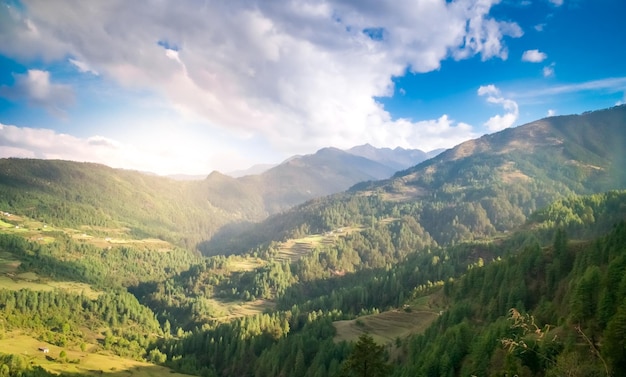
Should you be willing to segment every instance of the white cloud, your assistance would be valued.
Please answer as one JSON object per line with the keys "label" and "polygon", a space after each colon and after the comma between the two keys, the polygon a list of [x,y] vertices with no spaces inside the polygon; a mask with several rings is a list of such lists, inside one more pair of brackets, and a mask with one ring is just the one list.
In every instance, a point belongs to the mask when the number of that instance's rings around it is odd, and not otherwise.
{"label": "white cloud", "polygon": [[545,66],[542,71],[544,77],[548,78],[549,77],[553,77],[555,73],[554,66],[556,65],[552,64],[551,65]]}
{"label": "white cloud", "polygon": [[522,57],[522,61],[535,63],[539,63],[543,61],[547,58],[547,54],[536,49],[532,50],[528,50],[523,53]]}
{"label": "white cloud", "polygon": [[547,78],[549,77],[553,77],[555,74],[555,69],[556,63],[553,62],[548,65],[543,67],[542,72],[543,76]]}
{"label": "white cloud", "polygon": [[485,86],[480,86],[477,92],[479,96],[487,96],[487,102],[494,104],[501,105],[505,111],[505,115],[495,115],[483,124],[492,132],[499,131],[514,125],[518,118],[519,112],[518,104],[513,100],[502,97],[500,90],[492,84]]}
{"label": "white cloud", "polygon": [[620,106],[626,104],[626,92],[625,92],[623,97],[622,99],[617,101],[615,105],[616,106]]}
{"label": "white cloud", "polygon": [[30,105],[45,108],[52,114],[59,116],[64,116],[64,109],[74,103],[74,93],[71,87],[67,85],[50,83],[50,72],[39,70],[29,70],[24,74],[13,74],[15,82],[13,86],[4,86],[0,87],[0,96],[13,101],[20,101],[24,100]]}
{"label": "white cloud", "polygon": [[556,116],[556,111],[552,109],[549,109],[547,112],[547,116],[550,117],[554,116],[555,114]]}
{"label": "white cloud", "polygon": [[253,165],[254,160],[244,161],[228,148],[205,140],[192,140],[171,136],[164,138],[159,134],[145,135],[145,143],[137,145],[122,142],[98,135],[86,138],[81,138],[47,129],[40,129],[0,124],[0,158],[13,157],[48,159],[58,159],[100,163],[113,167],[167,174],[181,173],[192,174],[208,174],[207,167],[214,165],[222,159],[230,160],[233,164],[223,166],[230,168]]}
{"label": "white cloud", "polygon": [[559,7],[563,5],[564,1],[565,0],[549,0],[550,3],[557,7]]}
{"label": "white cloud", "polygon": [[546,24],[544,23],[540,23],[542,24],[538,24],[534,26],[534,29],[539,32],[542,32],[545,28]]}
{"label": "white cloud", "polygon": [[551,96],[584,91],[602,91],[610,93],[626,92],[626,77],[617,77],[615,78],[611,78],[584,82],[571,84],[551,86],[519,93],[515,93],[515,98],[531,98],[547,96]]}
{"label": "white cloud", "polygon": [[490,96],[499,96],[500,92],[498,88],[494,85],[490,84],[485,86],[480,86],[477,92],[479,96],[489,95]]}
{"label": "white cloud", "polygon": [[[0,53],[27,61],[40,58],[51,62],[71,55],[77,68],[99,73],[103,80],[112,80],[126,88],[147,90],[167,98],[171,107],[187,117],[238,134],[241,138],[261,137],[288,154],[330,145],[349,147],[366,142],[429,149],[441,146],[443,139],[433,133],[446,134],[451,128],[465,136],[471,134],[466,126],[439,119],[420,122],[393,119],[374,97],[393,95],[394,91],[392,77],[404,74],[406,70],[421,72],[436,70],[444,59],[464,59],[478,55],[484,60],[495,58],[506,59],[509,54],[503,39],[523,35],[518,24],[493,19],[488,13],[497,0],[400,0],[392,2],[329,0],[314,1],[294,0],[286,2],[238,0],[223,2],[138,2],[121,0],[102,2],[48,2],[25,0],[26,14],[8,7],[3,19],[10,20],[0,27]],[[362,31],[366,28],[378,28],[385,38],[373,39]]]}
{"label": "white cloud", "polygon": [[77,68],[80,72],[85,73],[90,73],[96,76],[100,74],[95,70],[92,68],[85,62],[70,58],[68,61]]}

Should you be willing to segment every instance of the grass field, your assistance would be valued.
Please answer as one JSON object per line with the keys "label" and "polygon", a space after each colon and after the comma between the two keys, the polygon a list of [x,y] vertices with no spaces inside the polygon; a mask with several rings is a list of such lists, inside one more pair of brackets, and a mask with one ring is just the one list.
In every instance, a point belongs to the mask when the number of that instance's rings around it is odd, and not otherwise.
{"label": "grass field", "polygon": [[334,325],[337,331],[335,341],[339,342],[344,340],[349,341],[356,341],[361,334],[368,333],[378,344],[386,344],[393,343],[398,337],[402,338],[412,334],[418,334],[422,332],[438,317],[443,306],[441,302],[440,294],[437,293],[430,296],[425,296],[411,302],[407,303],[406,310],[402,309],[397,309],[376,314],[364,316],[352,320],[336,321]]}
{"label": "grass field", "polygon": [[251,271],[257,268],[264,266],[267,262],[259,258],[252,257],[248,256],[232,255],[228,257],[228,269],[233,272],[246,271]]}
{"label": "grass field", "polygon": [[[16,333],[10,333],[0,340],[0,352],[21,355],[27,358],[30,364],[38,365],[51,372],[58,373],[78,373],[86,375],[100,376],[106,374],[111,377],[115,376],[126,377],[158,377],[162,376],[179,377],[189,377],[185,375],[176,373],[167,368],[140,361],[122,358],[118,356],[105,354],[84,352],[66,349],[42,342],[24,334]],[[68,360],[79,360],[79,363],[58,362],[59,355],[62,350],[66,352]],[[45,354],[38,349],[43,346],[49,349],[49,353]]]}

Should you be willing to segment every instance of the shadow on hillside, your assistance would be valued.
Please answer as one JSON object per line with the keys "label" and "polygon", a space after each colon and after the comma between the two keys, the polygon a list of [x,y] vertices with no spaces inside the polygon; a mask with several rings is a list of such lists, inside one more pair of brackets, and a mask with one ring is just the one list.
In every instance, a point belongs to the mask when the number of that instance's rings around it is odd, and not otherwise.
{"label": "shadow on hillside", "polygon": [[200,242],[196,247],[203,255],[208,256],[240,254],[246,252],[250,246],[255,244],[264,238],[255,230],[257,223],[248,222],[241,222],[228,224],[220,228],[211,239]]}
{"label": "shadow on hillside", "polygon": [[41,253],[29,254],[27,250],[9,250],[10,253],[21,262],[20,270],[28,272],[32,271],[43,277],[48,277],[57,280],[66,280],[73,281],[100,286],[105,277],[96,275],[92,272],[88,271],[84,265],[70,260],[59,260],[54,256]]}

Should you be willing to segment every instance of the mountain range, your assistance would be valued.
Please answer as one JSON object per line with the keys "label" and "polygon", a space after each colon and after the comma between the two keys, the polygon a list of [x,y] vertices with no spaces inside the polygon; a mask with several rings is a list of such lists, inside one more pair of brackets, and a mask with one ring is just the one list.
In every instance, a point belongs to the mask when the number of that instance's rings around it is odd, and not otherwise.
{"label": "mountain range", "polygon": [[373,208],[384,208],[383,212],[416,217],[427,233],[442,245],[469,239],[489,236],[519,227],[532,212],[564,196],[602,192],[609,190],[626,188],[626,174],[623,167],[626,163],[626,106],[622,106],[576,115],[550,117],[465,142],[415,166],[397,173],[389,179],[359,183],[347,191],[297,206],[279,216],[273,216],[241,233],[226,228],[203,247],[209,253],[240,252],[272,240],[289,238],[304,229],[314,233],[330,231],[337,227],[361,225],[371,222]]}
{"label": "mountain range", "polygon": [[[379,149],[366,145],[344,151],[333,148],[325,148],[312,155],[294,157],[260,174],[234,178],[215,171],[201,181],[179,181],[91,164],[60,161],[17,159],[0,159],[0,188],[3,193],[0,203],[2,209],[52,221],[69,223],[82,221],[86,225],[106,224],[130,228],[133,232],[168,239],[191,247],[201,241],[207,253],[241,252],[274,239],[281,239],[304,229],[320,233],[345,225],[360,225],[372,221],[372,209],[363,209],[364,204],[396,209],[395,214],[416,216],[427,233],[440,244],[486,236],[513,229],[523,223],[529,214],[561,197],[576,194],[587,194],[626,187],[626,174],[623,167],[626,162],[626,105],[612,108],[578,115],[550,117],[466,142],[426,160],[429,155],[419,151]],[[395,169],[417,160],[422,162],[395,173]],[[245,235],[232,229],[247,229]],[[339,207],[342,215],[336,216]]]}
{"label": "mountain range", "polygon": [[[163,238],[193,248],[193,244],[210,237],[220,228],[229,223],[245,221],[257,221],[310,199],[342,191],[361,181],[389,178],[399,168],[405,168],[423,160],[430,155],[418,150],[378,149],[367,145],[354,148],[356,153],[327,147],[314,154],[294,157],[259,174],[234,178],[216,171],[203,178],[186,176],[160,177],[153,174],[110,168],[103,165],[65,161],[19,159],[0,159],[0,189],[3,193],[0,202],[3,210],[21,213],[50,222],[69,224],[126,226],[137,234]],[[369,157],[357,155],[366,153]]]}
{"label": "mountain range", "polygon": [[[364,144],[343,151],[335,148],[325,148],[314,154],[306,155],[298,155],[290,157],[281,164],[257,164],[247,169],[229,172],[225,174],[237,178],[252,175],[260,175],[273,168],[290,163],[294,160],[300,160],[302,165],[313,165],[310,167],[315,168],[318,163],[328,163],[328,159],[333,157],[329,154],[334,152],[336,156],[345,158],[346,156],[342,152],[370,160],[370,164],[377,163],[384,166],[378,168],[383,170],[387,170],[392,173],[413,166],[422,161],[435,156],[443,151],[443,149],[438,149],[428,152],[424,152],[417,149],[406,149],[399,147],[393,149],[389,148],[376,148],[369,144]],[[380,172],[371,172],[376,173],[369,178],[378,179],[388,178],[385,172],[382,177]],[[363,164],[368,162],[361,161]],[[326,168],[332,168],[332,165]]]}

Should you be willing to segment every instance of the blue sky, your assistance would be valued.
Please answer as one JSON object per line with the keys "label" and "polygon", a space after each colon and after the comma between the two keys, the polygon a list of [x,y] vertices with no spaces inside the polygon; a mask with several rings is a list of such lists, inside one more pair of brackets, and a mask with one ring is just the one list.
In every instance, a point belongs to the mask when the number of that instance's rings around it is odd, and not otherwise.
{"label": "blue sky", "polygon": [[56,158],[104,163],[111,166],[170,174],[207,174],[213,170],[227,172],[260,163],[277,163],[292,155],[310,153],[327,146],[346,148],[366,143],[379,147],[399,147],[427,150],[451,147],[462,141],[552,115],[562,115],[609,107],[626,102],[626,31],[620,20],[626,12],[626,2],[619,0],[393,0],[292,0],[274,3],[260,0],[153,2],[106,1],[28,1],[4,0],[0,2],[0,157]]}

